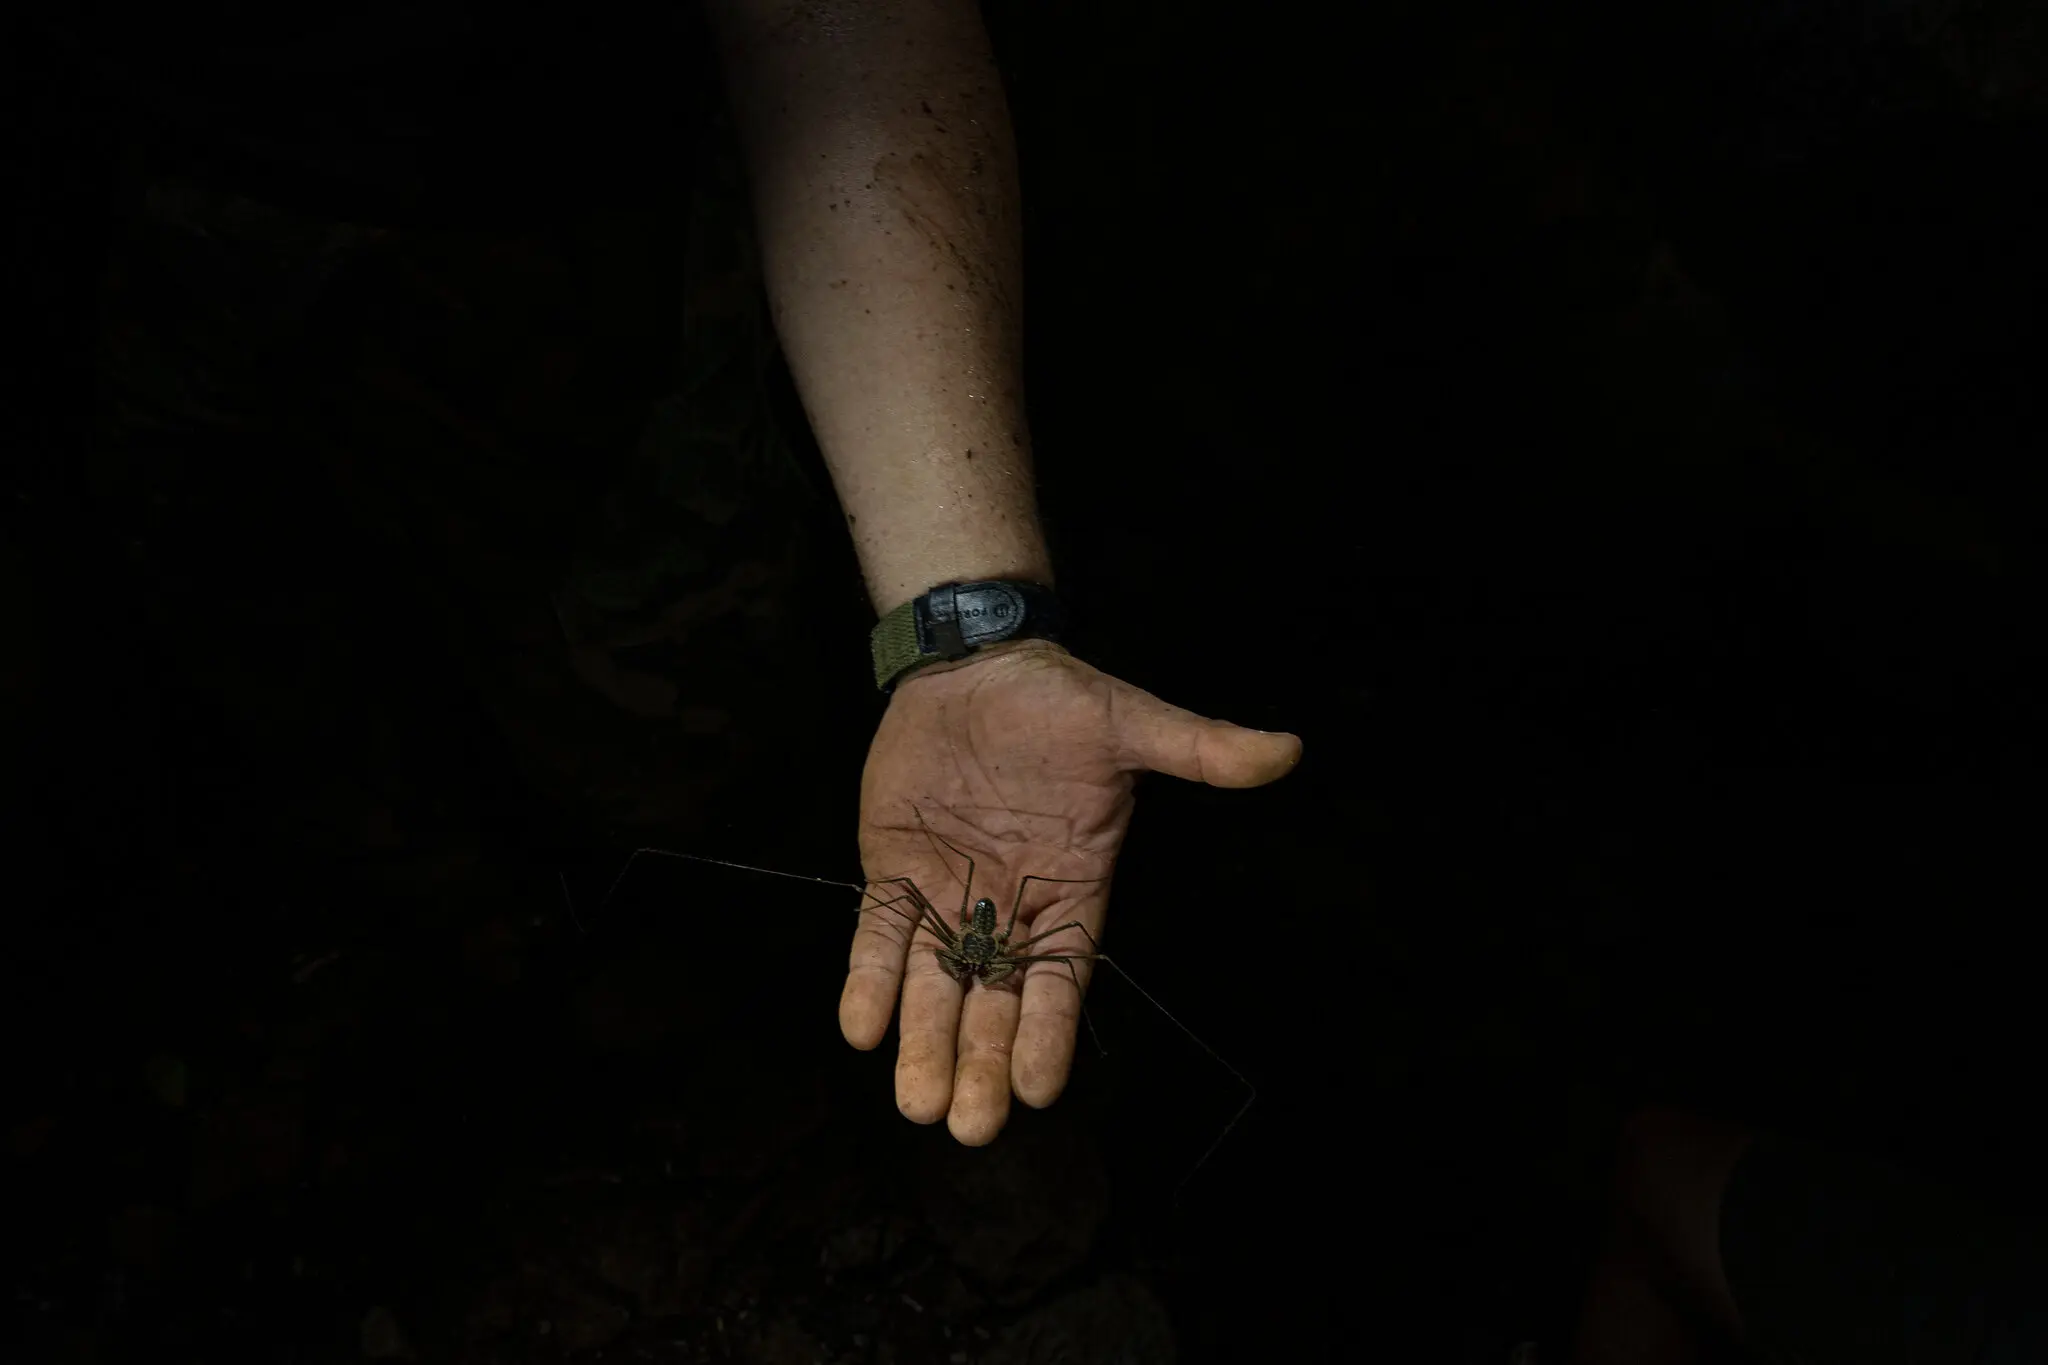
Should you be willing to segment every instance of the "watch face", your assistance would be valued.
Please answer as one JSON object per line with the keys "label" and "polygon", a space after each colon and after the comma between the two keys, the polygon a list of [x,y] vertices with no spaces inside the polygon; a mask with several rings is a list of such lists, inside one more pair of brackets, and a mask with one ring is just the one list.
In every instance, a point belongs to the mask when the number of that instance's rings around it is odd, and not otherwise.
{"label": "watch face", "polygon": [[1058,602],[1048,590],[1030,584],[982,581],[938,587],[892,610],[877,626],[871,638],[879,686],[889,691],[894,677],[918,663],[967,657],[975,648],[1022,637],[1057,641],[1063,632],[1063,618]]}
{"label": "watch face", "polygon": [[1024,624],[1026,610],[1022,594],[1004,584],[985,584],[972,594],[962,593],[957,600],[957,615],[963,634],[972,643],[986,643],[1008,639]]}
{"label": "watch face", "polygon": [[919,643],[924,652],[955,658],[978,646],[1010,639],[1024,626],[1027,616],[1025,597],[1015,586],[995,581],[937,587],[920,600],[918,609]]}

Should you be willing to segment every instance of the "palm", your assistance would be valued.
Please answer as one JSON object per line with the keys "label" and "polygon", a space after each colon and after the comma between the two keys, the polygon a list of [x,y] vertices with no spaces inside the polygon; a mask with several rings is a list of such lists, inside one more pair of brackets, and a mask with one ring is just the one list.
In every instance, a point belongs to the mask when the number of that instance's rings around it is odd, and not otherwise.
{"label": "palm", "polygon": [[[1014,941],[1077,921],[1029,948],[1034,957],[1087,954],[1102,932],[1111,871],[1129,823],[1136,774],[1151,769],[1226,786],[1258,785],[1287,772],[1300,753],[1299,740],[1242,729],[1176,709],[1051,647],[1035,644],[955,668],[919,674],[898,687],[871,746],[862,786],[860,841],[865,871],[882,899],[902,894],[887,881],[906,877],[922,891],[948,926],[957,929],[970,898],[995,900],[1000,929],[1015,919]],[[856,933],[841,1010],[842,1029],[855,1047],[877,1046],[902,999],[896,1094],[903,1113],[921,1123],[947,1116],[954,1136],[969,1144],[991,1141],[1007,1118],[1011,1093],[1036,1107],[1052,1103],[1064,1087],[1073,1055],[1087,962],[1037,961],[1003,984],[960,983],[930,951],[939,941],[928,927],[911,939],[904,915],[870,907]]]}

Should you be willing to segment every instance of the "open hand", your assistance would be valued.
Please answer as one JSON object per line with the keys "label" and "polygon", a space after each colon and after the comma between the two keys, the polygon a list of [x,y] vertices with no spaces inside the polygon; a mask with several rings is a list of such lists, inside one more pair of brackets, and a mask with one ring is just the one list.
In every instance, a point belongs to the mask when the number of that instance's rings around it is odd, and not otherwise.
{"label": "open hand", "polygon": [[[859,845],[873,894],[893,908],[867,901],[855,936],[839,1014],[844,1035],[858,1049],[878,1046],[901,999],[896,1095],[901,1112],[920,1124],[946,1117],[955,1138],[972,1146],[991,1142],[1007,1120],[1011,1093],[1036,1108],[1053,1103],[1068,1080],[1089,962],[1035,961],[1002,983],[960,982],[935,957],[938,936],[916,919],[897,877],[912,880],[956,933],[970,899],[992,898],[1002,929],[1016,911],[1014,942],[1072,921],[1085,927],[1053,934],[1026,950],[1034,956],[1090,953],[1102,934],[1112,868],[1128,827],[1137,774],[1152,770],[1221,787],[1263,786],[1290,771],[1301,755],[1301,740],[1200,717],[1109,676],[1046,642],[1030,641],[983,651],[961,663],[934,665],[898,683],[872,744],[863,776]],[[1018,900],[1024,877],[1092,879],[1077,885],[1032,881]]]}

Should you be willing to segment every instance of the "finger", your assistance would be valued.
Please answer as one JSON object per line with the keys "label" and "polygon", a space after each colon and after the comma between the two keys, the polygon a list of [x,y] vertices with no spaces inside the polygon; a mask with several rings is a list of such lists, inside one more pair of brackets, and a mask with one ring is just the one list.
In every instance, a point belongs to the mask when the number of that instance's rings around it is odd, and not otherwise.
{"label": "finger", "polygon": [[1121,685],[1117,700],[1117,720],[1125,767],[1162,772],[1180,778],[1226,788],[1256,787],[1272,782],[1292,770],[1302,754],[1302,741],[1292,734],[1263,732],[1204,717],[1167,703],[1139,689]]}
{"label": "finger", "polygon": [[896,1081],[897,1103],[902,1113],[916,1123],[930,1124],[946,1115],[952,1100],[956,1040],[962,1008],[963,988],[939,963],[933,951],[938,941],[928,930],[919,929],[904,965]]}
{"label": "finger", "polygon": [[959,1050],[948,1122],[952,1135],[964,1145],[979,1146],[994,1140],[1008,1119],[1011,1093],[1011,1057],[1018,1026],[1020,1005],[1017,991],[1004,987],[976,987],[967,992],[960,1017]]}
{"label": "finger", "polygon": [[[1026,969],[1013,1063],[1013,1083],[1018,1099],[1035,1108],[1047,1107],[1060,1096],[1069,1078],[1082,1016],[1082,993],[1089,981],[1093,962],[1037,962]],[[1068,929],[1051,935],[1028,950],[1032,954],[1081,956],[1094,952],[1088,937],[1078,929]],[[1041,915],[1035,923],[1050,928],[1067,920],[1077,920],[1099,938],[1104,906],[1100,898],[1094,898],[1076,914],[1071,907],[1054,907],[1059,919]]]}
{"label": "finger", "polygon": [[850,953],[848,975],[842,994],[839,1013],[843,1036],[855,1048],[869,1051],[880,1044],[895,1013],[916,912],[905,903],[887,909],[875,899],[885,902],[905,895],[901,887],[878,883],[862,906]]}

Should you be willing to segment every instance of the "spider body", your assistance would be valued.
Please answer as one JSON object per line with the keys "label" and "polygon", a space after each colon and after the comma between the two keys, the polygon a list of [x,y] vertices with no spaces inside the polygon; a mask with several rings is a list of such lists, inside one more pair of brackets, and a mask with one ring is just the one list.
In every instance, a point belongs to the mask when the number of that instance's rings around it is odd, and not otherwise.
{"label": "spider body", "polygon": [[943,944],[934,950],[939,962],[963,984],[972,976],[989,986],[1012,976],[1019,964],[1007,956],[1009,931],[996,929],[997,905],[991,898],[983,897],[974,902],[968,917],[957,935],[957,942],[951,945]]}
{"label": "spider body", "polygon": [[[1066,968],[1079,995],[1082,989],[1076,963],[1102,960],[1091,932],[1078,921],[1069,921],[1012,941],[1025,894],[1031,882],[1090,884],[1107,879],[1052,878],[1030,875],[1021,879],[1015,904],[1002,928],[996,928],[998,906],[987,896],[969,903],[974,860],[961,853],[968,866],[957,930],[908,877],[878,879],[877,884],[899,888],[901,894],[888,900],[869,894],[877,909],[896,911],[910,929],[926,928],[938,941],[931,951],[944,969],[964,986],[971,978],[993,986],[1015,975],[1019,969],[1038,962],[1057,962]],[[1048,938],[1067,929],[1078,929],[1088,944],[1088,952],[1029,952]]]}

